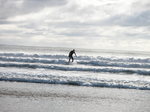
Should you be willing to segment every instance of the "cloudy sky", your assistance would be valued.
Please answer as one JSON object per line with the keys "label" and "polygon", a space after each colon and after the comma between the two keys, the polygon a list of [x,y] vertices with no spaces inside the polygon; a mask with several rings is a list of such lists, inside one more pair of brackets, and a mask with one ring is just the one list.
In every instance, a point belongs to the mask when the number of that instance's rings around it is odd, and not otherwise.
{"label": "cloudy sky", "polygon": [[63,47],[82,48],[107,49],[133,50],[150,51],[150,0],[0,0],[0,44],[17,45],[43,46]]}

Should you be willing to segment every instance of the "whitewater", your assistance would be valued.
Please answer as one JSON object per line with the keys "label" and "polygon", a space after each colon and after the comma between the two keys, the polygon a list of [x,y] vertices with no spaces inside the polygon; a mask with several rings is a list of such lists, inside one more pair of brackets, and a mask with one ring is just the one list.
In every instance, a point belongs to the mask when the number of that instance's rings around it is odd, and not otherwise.
{"label": "whitewater", "polygon": [[103,50],[79,49],[78,47],[76,50],[77,57],[75,57],[75,62],[68,64],[68,52],[73,48],[66,48],[44,47],[22,46],[16,46],[0,45],[0,81],[10,81],[36,83],[40,83],[70,85],[82,86],[101,87],[116,88],[137,89],[146,90],[150,90],[150,52],[121,51]]}

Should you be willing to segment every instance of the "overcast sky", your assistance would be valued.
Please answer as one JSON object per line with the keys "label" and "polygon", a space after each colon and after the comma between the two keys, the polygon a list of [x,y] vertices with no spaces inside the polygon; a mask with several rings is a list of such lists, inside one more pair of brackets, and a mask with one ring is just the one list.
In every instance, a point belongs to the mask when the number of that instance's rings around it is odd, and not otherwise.
{"label": "overcast sky", "polygon": [[106,49],[134,50],[146,51],[150,51],[150,0],[0,0],[0,44],[19,45],[45,46],[62,47],[83,48]]}

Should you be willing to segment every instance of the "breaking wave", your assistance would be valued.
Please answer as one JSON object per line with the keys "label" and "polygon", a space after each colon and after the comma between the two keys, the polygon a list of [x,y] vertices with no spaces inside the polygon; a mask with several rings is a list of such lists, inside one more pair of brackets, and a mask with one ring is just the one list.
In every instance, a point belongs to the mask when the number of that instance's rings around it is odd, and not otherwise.
{"label": "breaking wave", "polygon": [[[91,56],[79,56],[78,55],[77,60],[93,60],[91,61],[96,60],[96,61],[99,60],[107,61],[116,62],[128,62],[143,63],[150,63],[150,58],[119,58],[115,57],[117,58],[113,57],[103,57],[99,56],[95,57]],[[45,55],[41,54],[33,54],[17,53],[0,53],[0,56],[11,57],[18,57],[22,58],[20,57],[36,58],[41,58],[56,59],[65,59],[69,56],[65,55],[52,55],[46,54],[48,55],[43,54]]]}
{"label": "breaking wave", "polygon": [[[119,67],[134,68],[150,68],[150,64],[146,63],[131,63],[127,62],[129,63],[117,62],[105,61],[101,60],[89,61],[82,60],[78,60],[78,62],[76,63],[83,65],[99,66],[103,66],[114,67]],[[50,64],[66,64],[67,62],[67,60],[63,59],[45,59],[39,58],[41,59],[37,58],[24,58],[20,57],[22,58],[10,57],[0,57],[0,61],[17,62],[33,63],[37,63]]]}
{"label": "breaking wave", "polygon": [[[40,83],[57,84],[64,84],[69,85],[84,86],[97,87],[101,87],[118,88],[134,89],[149,90],[150,90],[150,84],[143,81],[144,82],[134,81],[118,80],[108,80],[100,79],[90,78],[80,77],[70,76],[72,77],[64,76],[50,75],[38,74],[34,75],[30,74],[20,74],[12,73],[10,74],[5,74],[2,76],[4,77],[0,77],[0,81],[10,81],[25,82],[36,83]],[[3,74],[4,73],[0,73],[1,74]]]}
{"label": "breaking wave", "polygon": [[19,63],[0,63],[0,67],[10,67],[25,68],[30,68],[35,69],[39,68],[46,69],[58,70],[67,71],[84,71],[88,72],[86,71],[91,72],[103,72],[116,73],[120,73],[133,74],[146,75],[150,75],[150,71],[148,70],[141,70],[131,69],[115,68],[99,68],[83,67],[74,67],[70,66],[72,67],[67,66],[51,65],[35,64]]}

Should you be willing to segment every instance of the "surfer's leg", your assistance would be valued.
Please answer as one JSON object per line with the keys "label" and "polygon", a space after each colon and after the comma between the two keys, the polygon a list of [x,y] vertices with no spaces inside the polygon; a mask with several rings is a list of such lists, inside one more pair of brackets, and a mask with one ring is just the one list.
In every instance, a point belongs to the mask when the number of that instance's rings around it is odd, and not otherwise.
{"label": "surfer's leg", "polygon": [[69,56],[69,61],[68,61],[69,63],[71,58]]}
{"label": "surfer's leg", "polygon": [[72,61],[73,63],[74,59],[72,56]]}

